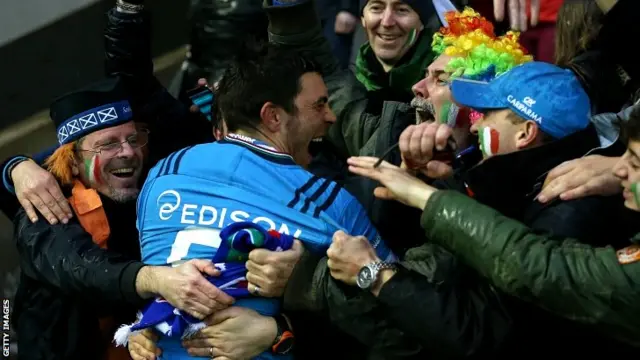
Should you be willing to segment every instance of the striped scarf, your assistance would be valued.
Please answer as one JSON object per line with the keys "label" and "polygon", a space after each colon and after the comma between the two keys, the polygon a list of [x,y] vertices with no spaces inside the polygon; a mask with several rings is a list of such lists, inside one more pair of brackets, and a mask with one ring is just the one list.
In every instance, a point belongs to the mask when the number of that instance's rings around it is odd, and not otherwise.
{"label": "striped scarf", "polygon": [[[221,244],[212,260],[221,273],[218,277],[205,276],[205,278],[218,288],[234,298],[244,298],[252,296],[249,292],[247,286],[245,263],[248,259],[249,252],[254,249],[263,248],[273,251],[284,251],[290,249],[294,240],[293,236],[282,234],[274,230],[267,231],[260,226],[250,222],[237,222],[229,225],[220,232]],[[206,326],[203,322],[177,309],[162,298],[157,298],[144,307],[137,322],[133,324],[121,326],[115,334],[114,341],[118,346],[126,346],[130,334],[152,327],[166,336],[186,338]]]}

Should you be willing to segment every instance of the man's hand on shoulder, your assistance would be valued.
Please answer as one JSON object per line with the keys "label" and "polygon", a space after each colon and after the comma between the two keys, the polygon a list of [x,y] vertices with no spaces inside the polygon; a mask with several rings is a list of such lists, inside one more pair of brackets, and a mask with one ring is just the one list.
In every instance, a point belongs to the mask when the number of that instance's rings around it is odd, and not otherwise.
{"label": "man's hand on shoulder", "polygon": [[32,222],[36,222],[38,218],[36,210],[42,214],[51,225],[55,224],[59,221],[66,224],[70,218],[73,217],[73,213],[56,179],[52,174],[41,167],[32,160],[27,160],[20,163],[13,168],[10,175],[15,187],[16,196],[28,216]]}
{"label": "man's hand on shoulder", "polygon": [[202,319],[216,311],[223,309],[233,304],[234,299],[210,283],[203,275],[218,276],[219,272],[214,266],[212,262],[207,260],[191,260],[174,268],[166,266],[146,266],[141,269],[136,279],[136,288],[141,297],[148,298],[158,295],[163,298],[178,309],[185,311],[198,319]]}

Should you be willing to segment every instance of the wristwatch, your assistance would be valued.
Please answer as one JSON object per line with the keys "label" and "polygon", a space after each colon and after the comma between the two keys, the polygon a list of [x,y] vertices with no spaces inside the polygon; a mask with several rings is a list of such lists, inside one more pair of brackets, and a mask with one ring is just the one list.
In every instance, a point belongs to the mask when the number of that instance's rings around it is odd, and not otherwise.
{"label": "wristwatch", "polygon": [[287,354],[291,352],[294,346],[295,338],[290,328],[289,324],[284,315],[279,314],[274,317],[277,325],[277,335],[272,345],[271,349],[273,354],[279,355],[283,355]]}
{"label": "wristwatch", "polygon": [[356,283],[361,289],[366,290],[370,289],[376,282],[380,271],[386,269],[397,269],[397,267],[394,263],[384,262],[374,262],[376,263],[371,263],[364,266],[360,269],[357,276]]}

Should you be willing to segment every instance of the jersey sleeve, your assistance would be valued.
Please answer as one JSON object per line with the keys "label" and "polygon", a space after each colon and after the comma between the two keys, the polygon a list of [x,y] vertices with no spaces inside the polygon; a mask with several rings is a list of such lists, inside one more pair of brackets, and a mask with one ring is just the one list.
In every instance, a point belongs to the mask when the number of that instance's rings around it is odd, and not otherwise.
{"label": "jersey sleeve", "polygon": [[350,196],[346,199],[343,212],[339,219],[341,225],[347,233],[353,236],[364,236],[368,239],[376,251],[378,257],[384,261],[388,261],[393,262],[397,261],[397,257],[390,249],[381,237],[376,229],[369,219],[364,208],[355,197]]}

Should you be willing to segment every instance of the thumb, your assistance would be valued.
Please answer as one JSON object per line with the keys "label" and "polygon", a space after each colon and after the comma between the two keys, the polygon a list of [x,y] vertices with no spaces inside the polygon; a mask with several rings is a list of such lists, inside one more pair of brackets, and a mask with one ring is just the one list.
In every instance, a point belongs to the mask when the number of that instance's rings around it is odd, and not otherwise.
{"label": "thumb", "polygon": [[374,189],[374,196],[381,199],[388,200],[396,200],[396,198],[394,194],[388,189],[384,187],[378,187]]}
{"label": "thumb", "polygon": [[215,268],[214,264],[209,260],[195,259],[197,260],[192,260],[192,264],[201,272],[211,276],[216,276],[220,274],[219,270]]}
{"label": "thumb", "polygon": [[221,323],[233,317],[234,308],[230,307],[215,312],[203,320],[209,326],[213,326]]}
{"label": "thumb", "polygon": [[291,250],[297,253],[300,253],[304,251],[304,247],[300,241],[296,239],[293,244],[291,248]]}

